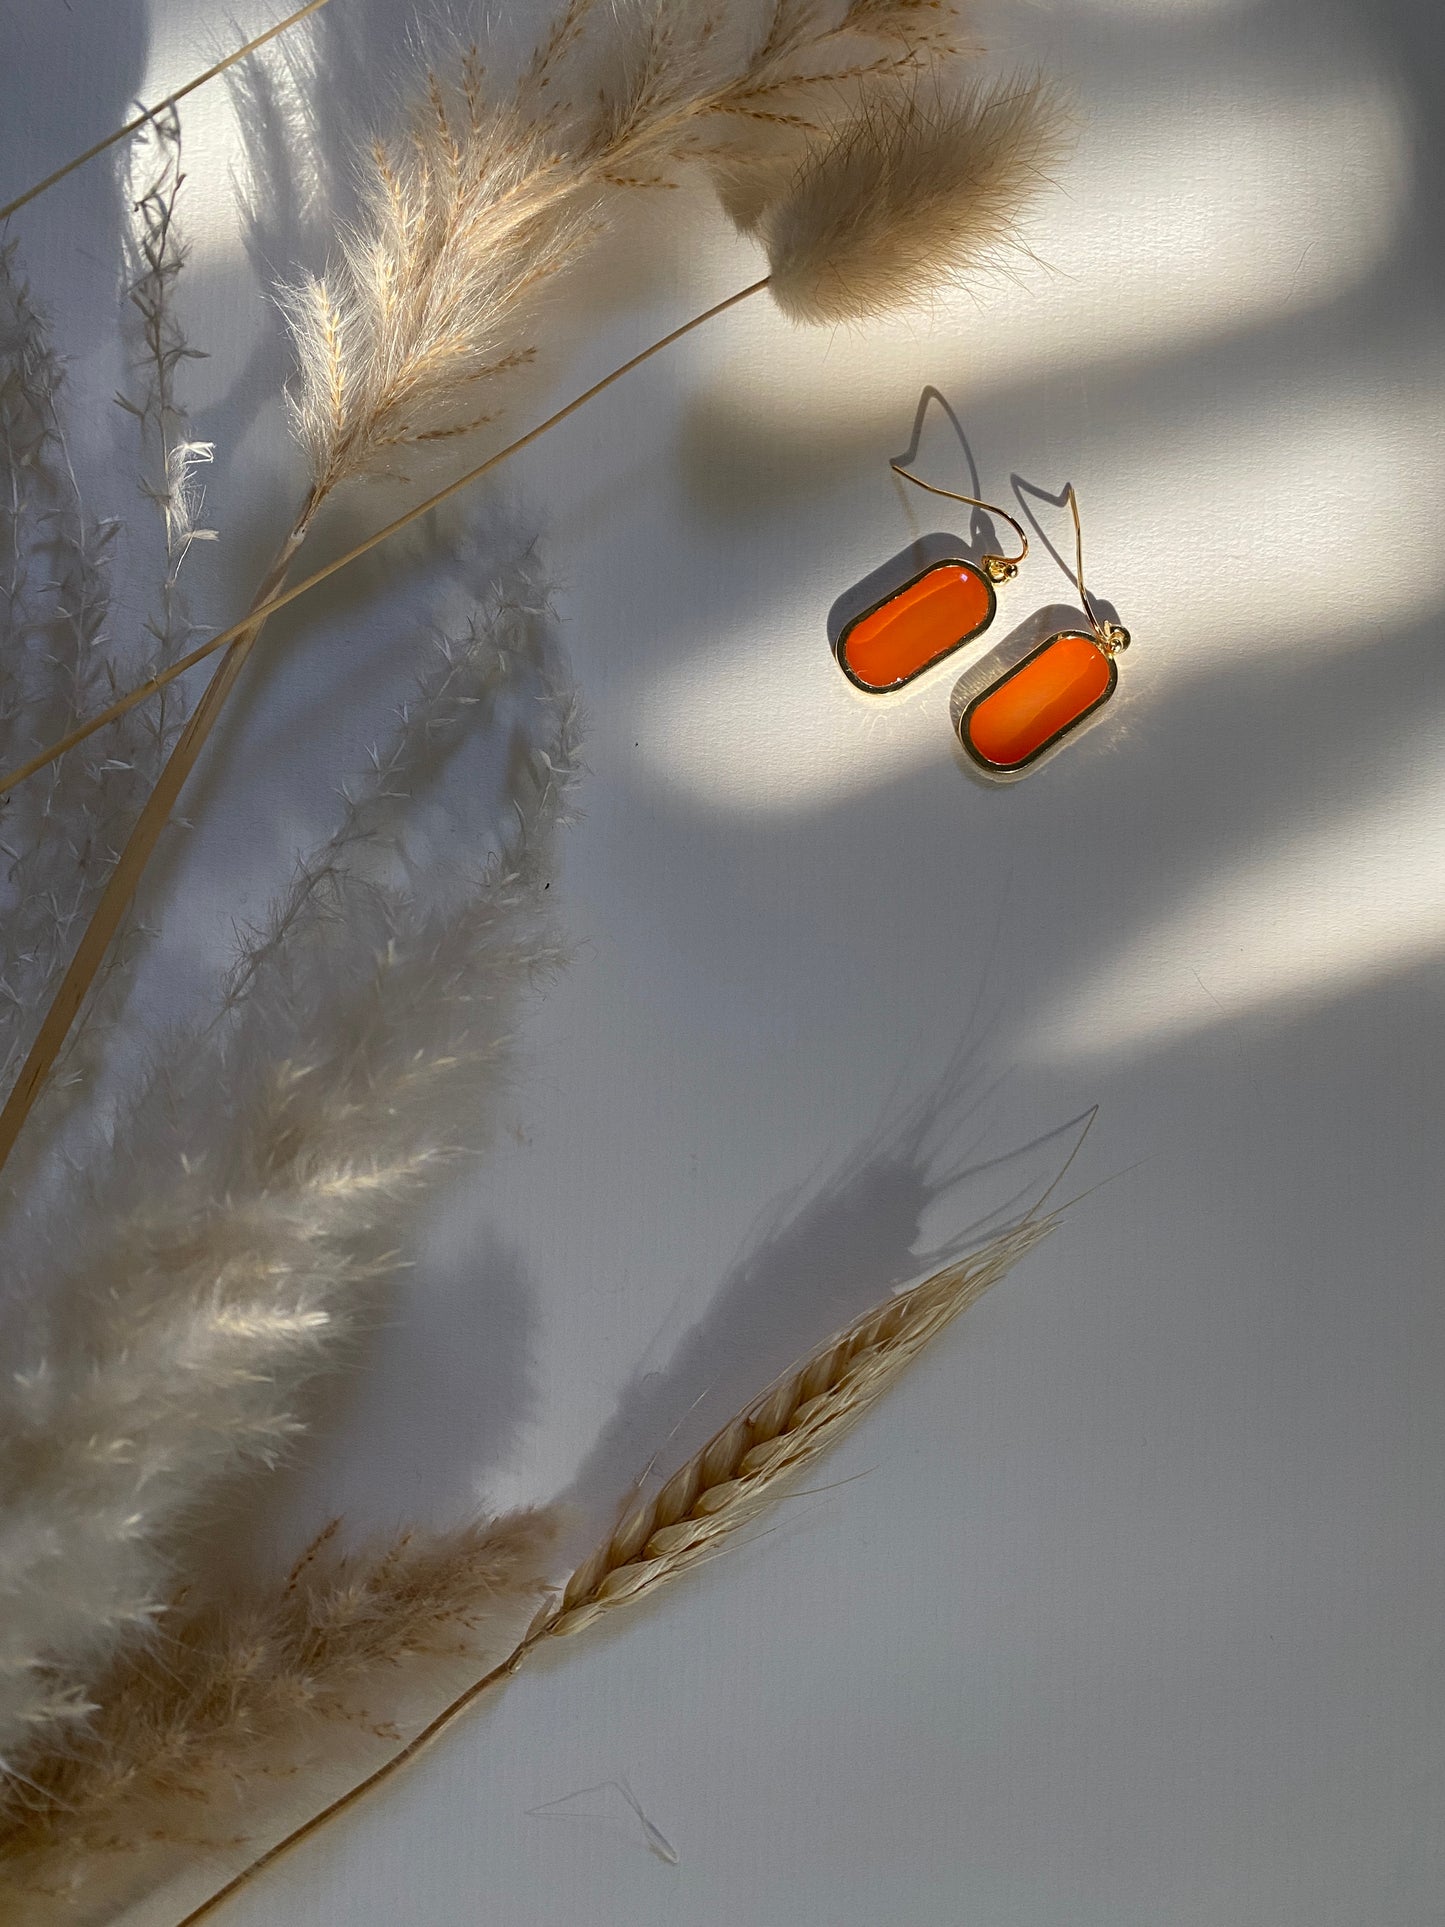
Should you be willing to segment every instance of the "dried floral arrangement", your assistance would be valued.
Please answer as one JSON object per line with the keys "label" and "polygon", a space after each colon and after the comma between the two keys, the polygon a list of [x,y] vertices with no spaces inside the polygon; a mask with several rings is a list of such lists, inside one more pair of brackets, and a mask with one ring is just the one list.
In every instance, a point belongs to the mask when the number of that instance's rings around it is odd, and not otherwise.
{"label": "dried floral arrangement", "polygon": [[[304,1432],[308,1387],[349,1364],[353,1337],[413,1245],[429,1199],[485,1142],[483,1095],[501,1085],[524,998],[562,958],[547,889],[577,767],[577,707],[551,639],[533,540],[492,540],[464,623],[418,642],[417,687],[321,846],[305,858],[203,1019],[165,1043],[101,1118],[97,1098],[133,962],[135,889],[269,614],[463,487],[705,316],[694,319],[313,576],[289,581],[295,559],[330,500],[368,475],[413,474],[500,418],[510,377],[542,353],[544,312],[630,200],[698,171],[766,256],[767,273],[718,307],[766,291],[799,324],[851,323],[919,299],[1002,244],[1058,146],[1058,112],[1037,81],[975,82],[967,17],[941,0],[763,0],[748,9],[659,0],[620,13],[569,0],[532,60],[499,86],[474,45],[448,42],[421,69],[404,115],[361,156],[362,212],[329,268],[281,290],[295,348],[290,418],[306,470],[292,524],[241,619],[199,643],[180,584],[188,549],[209,538],[199,477],[217,452],[194,433],[180,393],[187,354],[172,298],[183,267],[179,120],[174,105],[146,120],[125,293],[138,356],[127,408],[140,439],[161,567],[152,622],[135,636],[111,609],[106,567],[119,527],[86,514],[66,449],[63,364],[10,245],[0,259],[0,451],[12,485],[0,505],[6,628],[0,667],[0,765],[7,777],[0,941],[0,1227],[6,1267],[0,1424],[0,1887],[13,1920],[94,1921],[188,1854],[251,1862],[192,1919],[271,1859],[241,1788],[308,1768],[361,1737],[390,1754],[285,1839],[287,1845],[395,1768],[540,1643],[577,1630],[706,1557],[1048,1227],[1029,1213],[984,1249],[868,1314],[768,1390],[626,1519],[560,1587],[547,1514],[478,1521],[366,1551],[328,1535],[268,1597],[217,1598],[189,1564],[196,1530],[242,1474],[261,1482]],[[508,776],[489,851],[463,873],[409,847],[411,816],[479,729],[506,736]],[[448,1657],[471,1675],[411,1737],[375,1715],[384,1680]],[[176,676],[209,654],[220,660],[188,714]]]}

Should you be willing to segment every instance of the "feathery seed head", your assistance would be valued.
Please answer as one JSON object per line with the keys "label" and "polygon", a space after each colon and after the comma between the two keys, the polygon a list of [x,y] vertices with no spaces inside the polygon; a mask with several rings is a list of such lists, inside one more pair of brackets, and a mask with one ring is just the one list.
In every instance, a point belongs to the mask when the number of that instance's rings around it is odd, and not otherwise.
{"label": "feathery seed head", "polygon": [[533,352],[516,346],[518,328],[529,325],[537,295],[610,227],[620,197],[675,186],[680,169],[701,164],[711,170],[731,217],[750,229],[836,124],[861,105],[888,103],[948,59],[973,50],[950,0],[765,0],[738,32],[716,7],[652,0],[637,9],[593,84],[563,93],[555,86],[594,26],[592,0],[571,0],[511,97],[488,100],[474,50],[422,68],[405,128],[394,139],[370,141],[361,162],[363,215],[322,278],[301,280],[280,296],[298,349],[292,421],[310,462],[318,496],[350,477],[394,469],[400,451],[421,454],[492,419],[477,404],[483,390]]}
{"label": "feathery seed head", "polygon": [[768,252],[773,296],[784,313],[798,322],[831,324],[862,319],[917,302],[1013,240],[1022,206],[1062,150],[1062,117],[1052,92],[1038,79],[1017,79],[971,89],[951,100],[913,95],[872,104],[803,165],[785,191],[751,218]]}

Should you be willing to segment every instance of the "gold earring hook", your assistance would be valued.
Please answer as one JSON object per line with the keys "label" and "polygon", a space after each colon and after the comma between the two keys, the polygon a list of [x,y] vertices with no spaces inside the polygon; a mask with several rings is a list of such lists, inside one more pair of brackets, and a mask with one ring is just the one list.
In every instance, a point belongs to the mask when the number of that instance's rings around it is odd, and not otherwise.
{"label": "gold earring hook", "polygon": [[1029,554],[1029,539],[1022,525],[1005,510],[998,506],[934,484],[922,479],[895,459],[889,465],[897,475],[930,493],[978,508],[1007,522],[1019,536],[1022,546],[1020,553],[1012,558],[990,554],[981,558],[981,566],[991,582],[1000,583],[1011,580],[1017,575],[1019,566]]}
{"label": "gold earring hook", "polygon": [[1073,484],[1068,484],[1066,490],[1076,533],[1076,581],[1081,600],[1099,643],[1105,654],[1112,656],[1128,648],[1131,641],[1130,631],[1117,624],[1101,620],[1085,586],[1084,577],[1082,528],[1077,496]]}

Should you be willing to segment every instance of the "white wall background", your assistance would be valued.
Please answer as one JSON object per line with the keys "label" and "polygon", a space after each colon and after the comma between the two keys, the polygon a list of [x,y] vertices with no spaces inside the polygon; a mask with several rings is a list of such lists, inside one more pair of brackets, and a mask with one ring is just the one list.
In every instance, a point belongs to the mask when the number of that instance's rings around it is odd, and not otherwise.
{"label": "white wall background", "polygon": [[[618,1628],[537,1665],[415,1768],[234,1906],[235,1927],[593,1922],[812,1927],[1422,1927],[1445,1920],[1445,1308],[1440,1283],[1445,871],[1442,225],[1445,32],[1436,0],[1002,0],[987,13],[994,44],[1061,74],[1081,104],[1081,144],[1028,231],[1038,262],[915,323],[821,339],[752,303],[616,390],[509,471],[505,500],[544,532],[564,631],[591,717],[588,776],[561,886],[577,962],[534,1013],[510,1137],[446,1213],[427,1264],[284,1492],[288,1541],[339,1506],[361,1527],[572,1490],[592,1530],[652,1453],[676,1457],[776,1369],[1059,1159],[1048,1133],[1096,1102],[1100,1118],[1070,1179],[1094,1190],[1051,1244],[970,1315],[767,1534]],[[996,792],[962,770],[946,722],[957,667],[870,706],[832,668],[823,629],[833,598],[939,518],[888,474],[927,383],[949,398],[990,488],[1077,482],[1096,582],[1136,636],[1109,719],[1030,781]],[[406,678],[406,623],[441,567],[416,548],[283,625],[198,787],[197,820],[168,876],[142,1014],[201,993],[236,917],[265,902]],[[285,349],[234,215],[235,114],[218,88],[187,111],[196,423],[219,447],[209,510],[226,537],[192,582],[200,614],[228,620],[295,487],[276,400]],[[276,15],[252,0],[225,22],[199,0],[0,0],[3,197]],[[134,483],[113,410],[116,187],[102,162],[12,223],[89,398],[81,460],[121,507]],[[757,271],[718,221],[669,205],[587,283],[537,410]],[[403,23],[391,0],[335,0],[324,19],[338,63],[322,131],[352,130]],[[615,1791],[539,1816],[530,1808],[623,1777],[681,1856],[664,1866]],[[1069,590],[1045,556],[1005,597],[997,635]],[[967,487],[962,450],[935,408],[920,459]]]}

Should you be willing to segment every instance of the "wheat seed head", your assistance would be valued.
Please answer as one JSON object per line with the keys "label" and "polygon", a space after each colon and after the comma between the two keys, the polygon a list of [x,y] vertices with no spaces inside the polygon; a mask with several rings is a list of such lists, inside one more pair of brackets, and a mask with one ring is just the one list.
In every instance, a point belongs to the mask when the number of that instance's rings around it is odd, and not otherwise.
{"label": "wheat seed head", "polygon": [[653,1497],[635,1503],[609,1538],[572,1574],[558,1603],[539,1616],[532,1638],[575,1633],[626,1601],[636,1600],[712,1556],[775,1496],[779,1484],[811,1465],[875,1402],[945,1326],[974,1303],[1054,1226],[1053,1214],[1031,1216],[974,1252],[863,1316],[772,1385],[672,1476]]}

